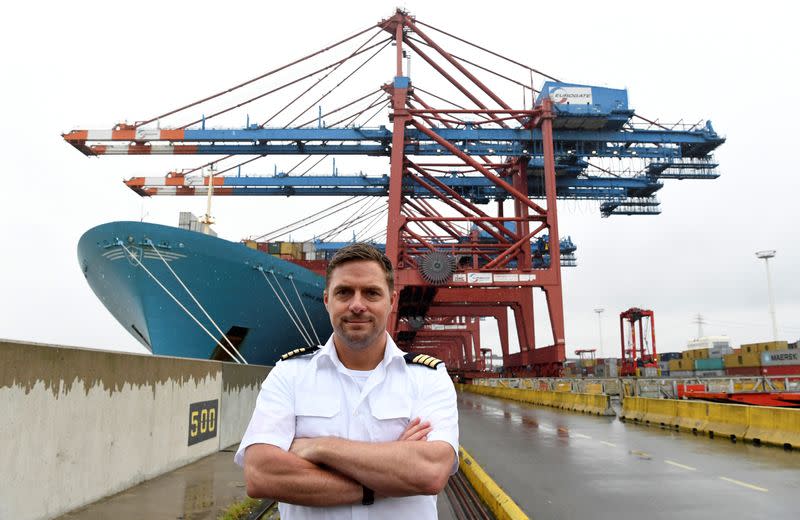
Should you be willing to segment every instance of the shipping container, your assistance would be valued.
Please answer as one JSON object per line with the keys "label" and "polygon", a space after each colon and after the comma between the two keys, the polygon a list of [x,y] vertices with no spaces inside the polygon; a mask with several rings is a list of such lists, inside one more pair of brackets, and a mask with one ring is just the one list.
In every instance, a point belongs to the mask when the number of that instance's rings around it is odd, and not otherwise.
{"label": "shipping container", "polygon": [[670,371],[670,377],[677,378],[695,377],[695,374],[693,370],[689,370],[687,371]]}
{"label": "shipping container", "polygon": [[640,370],[640,374],[644,377],[658,377],[658,367],[642,367],[644,368]]}
{"label": "shipping container", "polygon": [[800,350],[796,349],[788,349],[786,350],[766,351],[761,353],[761,366],[767,366],[794,365],[800,365]]}
{"label": "shipping container", "polygon": [[725,365],[722,358],[711,358],[707,359],[698,359],[694,360],[694,368],[696,371],[723,370]]}
{"label": "shipping container", "polygon": [[744,351],[738,354],[730,354],[723,357],[725,367],[759,367],[761,363],[761,357],[760,353],[754,352],[744,352]]}
{"label": "shipping container", "polygon": [[782,365],[762,366],[761,368],[763,375],[776,376],[800,376],[800,363],[795,365]]}
{"label": "shipping container", "polygon": [[197,217],[193,213],[189,212],[179,212],[179,227],[184,228],[188,228],[192,222],[197,222]]}
{"label": "shipping container", "polygon": [[293,251],[293,244],[290,242],[281,242],[279,243],[280,247],[279,251],[281,255],[291,255]]}
{"label": "shipping container", "polygon": [[318,274],[321,276],[325,276],[328,263],[326,260],[298,260],[294,262],[294,263]]}
{"label": "shipping container", "polygon": [[268,244],[268,252],[271,254],[280,254],[280,243],[278,242],[272,242]]}
{"label": "shipping container", "polygon": [[746,344],[741,345],[742,352],[753,353],[759,353],[767,351],[784,350],[788,349],[788,341],[774,341],[770,342],[762,342],[758,343]]}
{"label": "shipping container", "polygon": [[258,242],[257,245],[257,249],[263,252],[268,253],[268,246],[269,244],[265,242]]}
{"label": "shipping container", "polygon": [[733,376],[758,376],[762,374],[761,367],[728,366],[726,364],[726,370],[725,368],[726,375]]}
{"label": "shipping container", "polygon": [[684,351],[683,358],[692,360],[701,359],[708,359],[709,355],[710,348],[699,348],[697,349],[688,350]]}
{"label": "shipping container", "polygon": [[709,352],[709,358],[721,358],[726,355],[733,353],[733,350],[730,346],[726,347],[712,348]]}
{"label": "shipping container", "polygon": [[246,247],[253,249],[257,249],[257,244],[255,241],[251,240],[244,240],[243,243],[244,243]]}
{"label": "shipping container", "polygon": [[696,370],[694,374],[698,377],[725,377],[725,370],[719,369],[721,370]]}
{"label": "shipping container", "polygon": [[690,340],[687,345],[687,351],[705,350],[708,354],[695,354],[691,355],[691,359],[704,359],[710,357],[720,357],[723,355],[731,353],[730,340],[727,336],[706,336],[701,338]]}

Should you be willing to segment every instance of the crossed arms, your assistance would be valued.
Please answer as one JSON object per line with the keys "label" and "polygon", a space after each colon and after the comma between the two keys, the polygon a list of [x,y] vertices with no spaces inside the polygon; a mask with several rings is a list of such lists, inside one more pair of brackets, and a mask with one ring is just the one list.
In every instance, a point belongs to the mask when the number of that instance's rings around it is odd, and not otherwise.
{"label": "crossed arms", "polygon": [[362,485],[373,489],[378,496],[392,497],[439,493],[447,483],[455,455],[452,447],[445,441],[426,441],[432,427],[418,418],[412,421],[397,441],[378,443],[355,441],[335,437],[299,438],[294,440],[288,452],[269,444],[252,444],[245,452],[244,466],[248,495],[252,497],[271,498],[282,502],[310,506],[331,506],[357,503],[361,501],[363,492]]}

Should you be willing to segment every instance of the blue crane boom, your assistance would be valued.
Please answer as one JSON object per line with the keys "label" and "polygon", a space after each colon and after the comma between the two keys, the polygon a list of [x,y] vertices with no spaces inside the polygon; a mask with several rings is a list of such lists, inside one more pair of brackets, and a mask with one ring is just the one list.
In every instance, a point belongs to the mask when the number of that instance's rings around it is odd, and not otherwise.
{"label": "blue crane boom", "polygon": [[[547,92],[556,100],[553,141],[558,198],[601,200],[601,216],[616,214],[658,214],[660,205],[655,195],[666,179],[712,179],[720,176],[712,152],[726,140],[715,132],[711,123],[668,128],[650,123],[637,123],[634,111],[628,107],[626,90],[546,81],[540,97]],[[229,155],[275,156],[298,155],[319,156],[332,155],[391,156],[392,131],[385,127],[324,127],[320,121],[317,127],[277,128],[248,125],[242,128],[205,128],[205,120],[196,127],[173,129],[155,129],[132,125],[119,125],[111,130],[75,130],[64,135],[66,140],[87,155]],[[544,197],[544,156],[542,130],[534,125],[530,111],[501,111],[507,118],[515,117],[516,127],[496,127],[498,111],[481,110],[486,120],[462,121],[462,110],[408,110],[421,116],[436,117],[449,123],[429,126],[431,133],[473,156],[498,157],[497,167],[504,157],[528,157],[528,195],[533,198]],[[288,196],[294,195],[343,196],[351,195],[388,196],[389,175],[259,176],[219,175],[214,180],[216,195],[245,195]],[[206,178],[185,176],[179,172],[163,177],[136,177],[125,183],[141,195],[205,195]],[[454,170],[451,175],[443,175],[438,180],[475,203],[506,200],[510,195],[485,177]],[[420,157],[445,157],[449,153],[430,135],[412,127],[405,130],[404,155]],[[645,167],[632,173],[597,166],[598,160],[645,160]],[[424,186],[404,178],[404,193],[427,198],[431,192]]]}

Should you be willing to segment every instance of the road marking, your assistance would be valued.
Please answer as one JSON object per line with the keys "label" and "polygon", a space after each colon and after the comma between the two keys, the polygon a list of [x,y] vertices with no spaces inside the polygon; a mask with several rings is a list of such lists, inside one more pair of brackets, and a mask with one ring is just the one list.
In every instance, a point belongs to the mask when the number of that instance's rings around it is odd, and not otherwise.
{"label": "road marking", "polygon": [[587,439],[591,439],[593,438],[589,436],[584,434],[578,433],[572,433],[571,435],[577,438]]}
{"label": "road marking", "polygon": [[665,458],[665,463],[684,469],[692,471],[696,471],[696,468],[682,464],[681,464],[677,462],[666,459]]}
{"label": "road marking", "polygon": [[719,478],[726,481],[751,489],[758,491],[764,492],[768,492],[768,489],[750,484],[723,476],[720,476]]}
{"label": "road marking", "polygon": [[641,450],[630,450],[629,453],[637,456],[642,459],[647,460],[651,460],[652,458],[650,454],[645,452]]}
{"label": "road marking", "polygon": [[602,444],[612,447],[617,447],[617,445],[616,444],[605,441],[598,441]]}

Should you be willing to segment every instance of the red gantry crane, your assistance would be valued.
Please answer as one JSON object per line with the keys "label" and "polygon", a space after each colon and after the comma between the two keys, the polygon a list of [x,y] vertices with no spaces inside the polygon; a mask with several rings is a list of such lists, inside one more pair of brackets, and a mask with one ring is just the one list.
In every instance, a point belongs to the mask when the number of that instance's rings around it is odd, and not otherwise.
{"label": "red gantry crane", "polygon": [[[85,155],[210,155],[209,162],[160,177],[135,177],[125,183],[140,195],[251,195],[318,195],[386,197],[385,250],[395,267],[396,287],[400,295],[387,327],[402,349],[430,351],[467,375],[485,370],[480,343],[480,317],[494,317],[498,322],[504,369],[508,375],[559,375],[566,355],[561,264],[574,265],[572,242],[560,238],[556,198],[601,200],[601,214],[658,214],[657,192],[667,178],[716,178],[712,151],[724,142],[709,125],[664,126],[636,115],[627,106],[627,91],[566,83],[421,21],[399,9],[393,16],[319,51],[204,99],[133,124],[122,123],[110,130],[72,130],[63,137]],[[330,102],[330,95],[381,54],[392,53],[391,82],[323,113],[322,104]],[[388,156],[389,174],[311,175],[313,167],[328,156]],[[229,121],[237,109],[267,111],[254,108],[291,88],[306,89],[260,122],[219,128],[219,120]],[[241,169],[263,157],[306,156],[288,171],[269,175],[242,175]],[[535,339],[533,290],[544,291],[551,340],[542,346]],[[447,51],[431,35],[500,63],[502,67],[487,66]],[[509,352],[508,311],[513,314],[520,351]],[[509,100],[511,89],[525,93],[523,107],[514,107]],[[478,75],[504,82],[503,91],[490,88]],[[368,127],[377,116],[387,117],[391,127]],[[546,80],[540,92],[529,84],[534,73]],[[415,82],[411,81],[407,62],[411,54],[415,59]],[[314,61],[337,52],[341,54],[322,67]],[[523,71],[518,80],[505,74],[507,68]],[[274,81],[265,90],[252,92],[263,81]],[[625,160],[645,165],[636,171],[624,164]],[[170,128],[167,122],[182,117],[186,118]],[[356,49],[346,49],[367,37]],[[218,126],[206,127],[212,118]]]}
{"label": "red gantry crane", "polygon": [[637,308],[630,308],[620,314],[621,359],[620,376],[655,376],[659,375],[654,319],[654,311]]}

